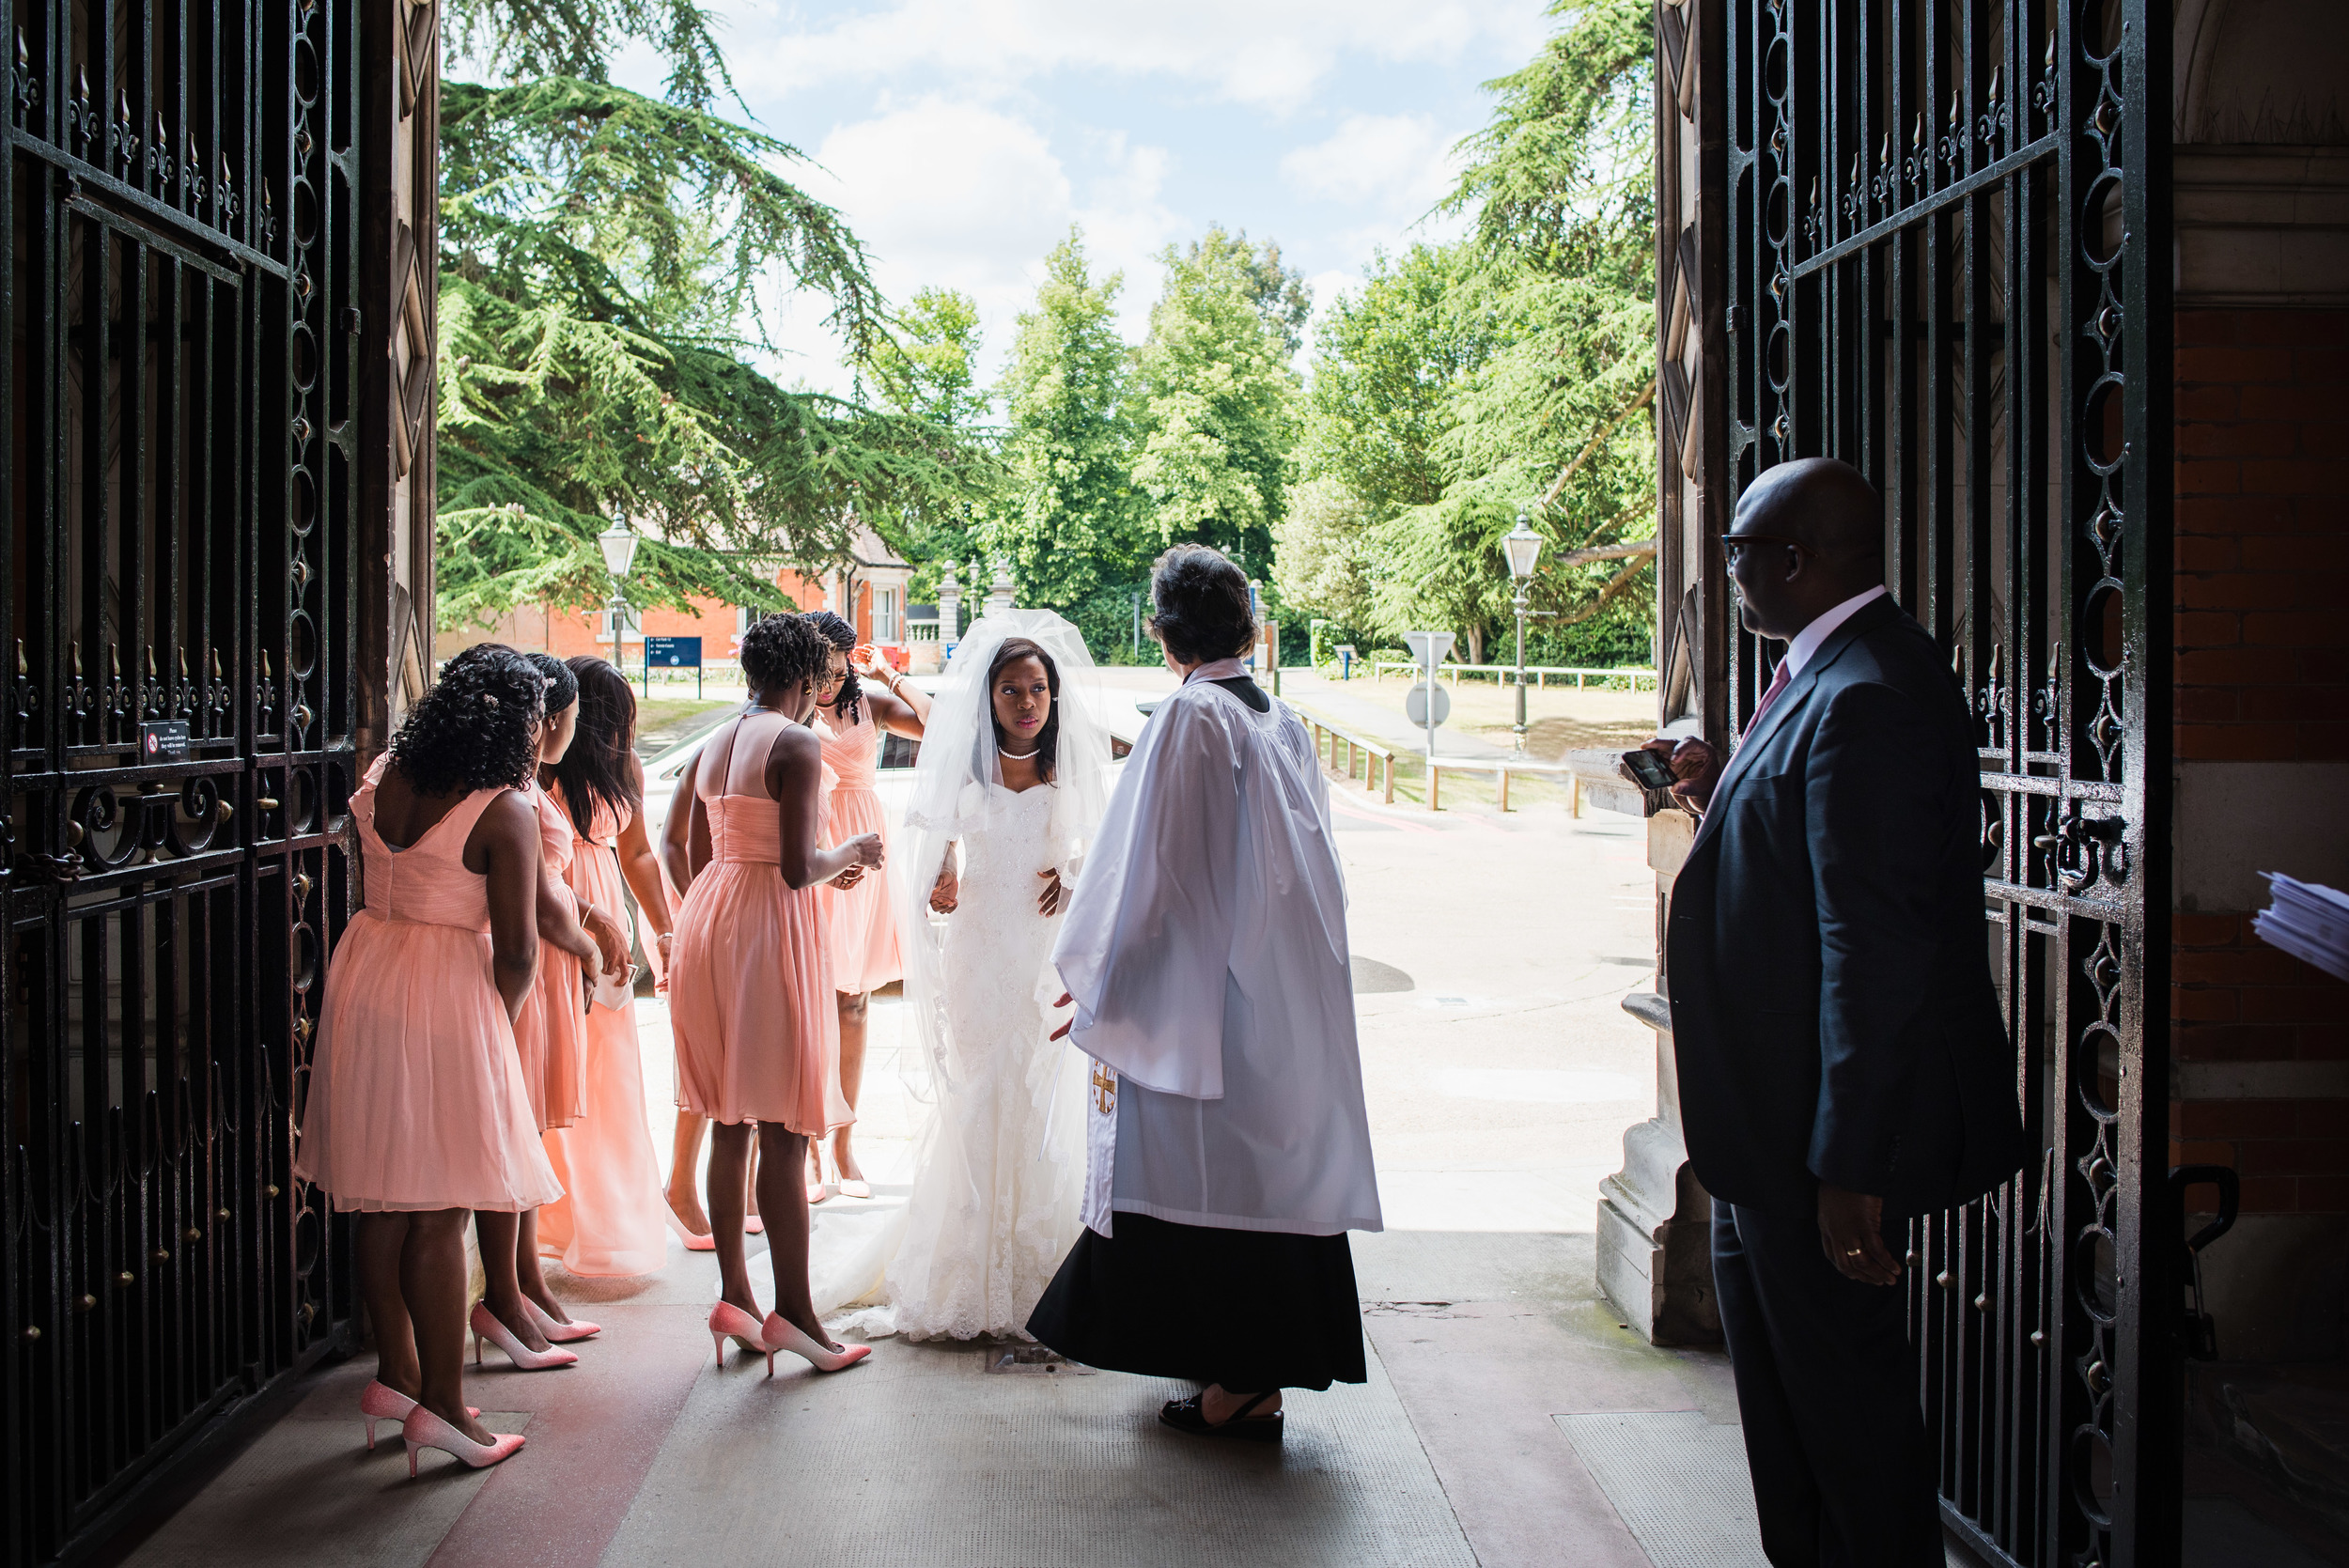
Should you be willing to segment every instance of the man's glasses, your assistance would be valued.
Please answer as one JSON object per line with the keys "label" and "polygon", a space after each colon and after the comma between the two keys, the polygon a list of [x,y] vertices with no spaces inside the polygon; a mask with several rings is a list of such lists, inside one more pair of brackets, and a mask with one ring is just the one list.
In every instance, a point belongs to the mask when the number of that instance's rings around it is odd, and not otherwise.
{"label": "man's glasses", "polygon": [[1791,548],[1808,556],[1815,556],[1820,552],[1803,542],[1790,537],[1754,533],[1734,533],[1718,536],[1724,551],[1726,563],[1734,570],[1739,560],[1744,547],[1750,545],[1778,545]]}

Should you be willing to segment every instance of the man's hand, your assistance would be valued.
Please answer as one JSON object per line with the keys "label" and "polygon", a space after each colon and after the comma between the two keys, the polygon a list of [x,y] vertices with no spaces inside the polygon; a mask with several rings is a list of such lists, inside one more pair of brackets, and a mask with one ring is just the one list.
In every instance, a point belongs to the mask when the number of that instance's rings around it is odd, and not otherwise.
{"label": "man's hand", "polygon": [[1881,1197],[1857,1193],[1822,1182],[1817,1195],[1817,1221],[1822,1246],[1831,1265],[1847,1278],[1864,1283],[1887,1287],[1898,1283],[1902,1266],[1886,1246],[1881,1234],[1883,1204]]}
{"label": "man's hand", "polygon": [[1660,736],[1646,743],[1644,749],[1663,754],[1677,780],[1671,791],[1676,801],[1692,815],[1702,816],[1722,772],[1722,760],[1710,743],[1692,737],[1675,742]]}

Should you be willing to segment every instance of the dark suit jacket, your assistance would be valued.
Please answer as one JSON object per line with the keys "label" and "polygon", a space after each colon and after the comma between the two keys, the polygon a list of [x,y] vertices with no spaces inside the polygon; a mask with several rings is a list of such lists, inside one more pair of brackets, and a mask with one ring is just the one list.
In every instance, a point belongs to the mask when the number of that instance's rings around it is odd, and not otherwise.
{"label": "dark suit jacket", "polygon": [[1686,1144],[1699,1179],[1719,1199],[1795,1216],[1813,1213],[1818,1181],[1885,1198],[1888,1213],[1926,1213],[1975,1198],[2015,1172],[2024,1157],[2015,1060],[1988,966],[1974,730],[1962,691],[1929,635],[1888,597],[1870,602],[1836,629],[1743,740],[1725,771],[1671,893],[1667,969]]}

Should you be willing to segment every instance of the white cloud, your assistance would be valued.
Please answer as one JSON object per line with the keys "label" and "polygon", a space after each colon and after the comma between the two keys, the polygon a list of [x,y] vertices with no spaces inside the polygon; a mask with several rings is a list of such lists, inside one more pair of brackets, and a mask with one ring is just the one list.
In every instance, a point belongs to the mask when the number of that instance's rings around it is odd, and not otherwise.
{"label": "white cloud", "polygon": [[1335,132],[1321,142],[1291,149],[1281,161],[1281,173],[1290,187],[1307,197],[1355,204],[1371,203],[1415,217],[1428,209],[1449,187],[1454,177],[1451,150],[1458,135],[1439,131],[1433,117],[1425,114],[1367,115],[1347,115]]}
{"label": "white cloud", "polygon": [[1521,56],[1543,36],[1542,8],[1526,0],[886,0],[817,20],[778,0],[722,0],[720,10],[731,19],[737,78],[760,96],[846,80],[900,79],[910,68],[929,68],[964,82],[1000,89],[1051,71],[1086,70],[1126,75],[1165,74],[1197,84],[1222,98],[1277,111],[1298,109],[1348,54],[1404,65],[1446,62],[1488,39]]}

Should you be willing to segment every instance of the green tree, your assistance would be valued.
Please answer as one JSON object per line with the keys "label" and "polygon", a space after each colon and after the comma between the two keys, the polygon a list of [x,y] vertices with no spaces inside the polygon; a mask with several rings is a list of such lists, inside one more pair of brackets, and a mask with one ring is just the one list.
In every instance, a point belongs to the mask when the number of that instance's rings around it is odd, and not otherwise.
{"label": "green tree", "polygon": [[[897,334],[880,343],[867,363],[881,400],[894,412],[921,420],[957,442],[964,452],[998,452],[1003,433],[993,425],[990,398],[976,383],[976,363],[983,340],[976,300],[949,288],[918,289],[897,318]],[[917,569],[908,590],[916,599],[935,592],[941,564],[966,561],[978,548],[987,494],[1001,470],[983,464],[972,489],[907,496],[894,512],[876,518],[879,532]],[[957,453],[941,454],[950,462]]]}
{"label": "green tree", "polygon": [[1006,415],[1004,487],[990,511],[986,543],[1009,556],[1025,602],[1070,611],[1107,585],[1123,590],[1141,547],[1138,499],[1128,474],[1133,435],[1128,409],[1130,354],[1117,333],[1114,312],[1122,273],[1096,281],[1090,274],[1081,232],[1075,228],[1048,256],[1034,309],[1019,317],[1012,350],[999,391]]}
{"label": "green tree", "polygon": [[[926,417],[782,386],[755,365],[770,350],[760,290],[775,281],[828,298],[831,323],[860,360],[890,342],[890,326],[860,245],[835,214],[775,172],[801,156],[791,146],[721,116],[715,101],[730,85],[702,14],[684,0],[573,0],[532,9],[474,0],[451,11],[454,32],[504,85],[448,80],[442,96],[438,594],[444,622],[460,625],[531,600],[597,603],[605,582],[594,536],[624,511],[647,534],[629,590],[639,602],[673,605],[696,593],[755,605],[776,598],[754,561],[785,557],[817,567],[842,557],[859,512],[882,512],[967,491],[983,467],[962,441]],[[666,96],[654,100],[610,85],[604,62],[630,39],[652,43],[671,65]]]}
{"label": "green tree", "polygon": [[1298,431],[1300,387],[1290,365],[1285,309],[1277,299],[1268,309],[1263,256],[1269,253],[1277,271],[1277,247],[1252,250],[1243,240],[1214,229],[1186,254],[1170,248],[1159,257],[1167,270],[1164,289],[1152,313],[1149,335],[1136,355],[1136,407],[1143,438],[1131,475],[1153,505],[1159,541],[1194,540],[1216,545],[1254,571],[1270,568],[1272,529],[1281,520]]}

